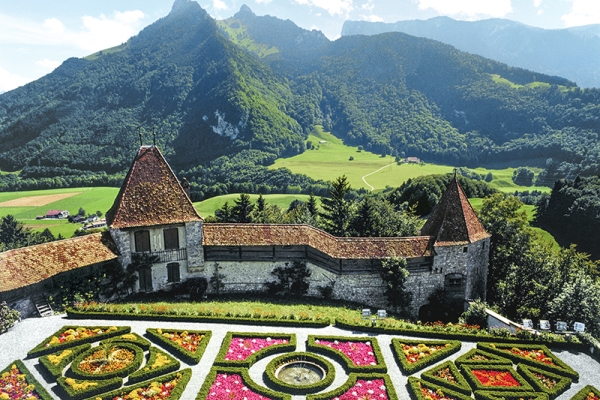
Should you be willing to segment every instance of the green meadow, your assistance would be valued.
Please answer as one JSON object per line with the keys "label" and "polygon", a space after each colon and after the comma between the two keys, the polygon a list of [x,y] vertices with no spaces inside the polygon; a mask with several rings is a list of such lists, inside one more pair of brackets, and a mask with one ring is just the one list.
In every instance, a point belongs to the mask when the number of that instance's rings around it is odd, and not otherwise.
{"label": "green meadow", "polygon": [[[363,188],[374,191],[383,190],[387,186],[396,187],[410,179],[425,175],[451,173],[455,168],[451,166],[423,163],[419,164],[397,164],[394,157],[388,155],[384,157],[364,150],[360,151],[355,147],[346,145],[337,137],[317,126],[307,141],[312,142],[314,149],[308,150],[301,154],[288,158],[278,158],[270,168],[287,168],[293,172],[305,174],[314,179],[320,179],[326,181],[331,181],[345,174],[353,189]],[[535,190],[550,192],[550,187],[529,187],[516,185],[511,179],[515,168],[497,169],[477,168],[471,170],[486,176],[490,171],[494,178],[489,184],[503,192],[508,193],[516,191]],[[532,169],[538,174],[541,169]]]}

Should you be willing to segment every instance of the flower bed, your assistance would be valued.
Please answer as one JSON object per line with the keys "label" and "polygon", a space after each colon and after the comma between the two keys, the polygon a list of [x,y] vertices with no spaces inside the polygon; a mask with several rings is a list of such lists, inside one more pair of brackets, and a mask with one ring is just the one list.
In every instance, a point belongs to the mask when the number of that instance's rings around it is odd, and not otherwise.
{"label": "flower bed", "polygon": [[77,356],[73,361],[70,368],[75,377],[83,379],[106,379],[114,377],[125,377],[139,368],[144,359],[144,355],[142,349],[130,343],[118,342],[114,343],[110,342],[106,344],[94,347]]}
{"label": "flower bed", "polygon": [[478,343],[477,348],[508,358],[518,363],[522,363],[547,370],[557,374],[570,377],[577,381],[580,375],[552,353],[546,346],[536,344],[532,345],[524,344],[487,343],[486,343]]}
{"label": "flower bed", "polygon": [[167,373],[179,370],[181,365],[180,362],[168,354],[155,347],[151,347],[149,353],[149,359],[145,366],[129,375],[127,385],[151,379]]}
{"label": "flower bed", "polygon": [[475,400],[549,400],[548,394],[543,392],[535,392],[531,391],[510,393],[512,392],[502,391],[478,390],[474,392]]}
{"label": "flower bed", "polygon": [[369,400],[397,400],[398,398],[391,380],[387,374],[372,373],[368,374],[362,373],[351,373],[346,383],[334,390],[326,393],[314,394],[307,395],[306,400],[356,400],[360,399]]}
{"label": "flower bed", "polygon": [[523,391],[533,391],[533,387],[519,374],[514,370],[512,366],[498,365],[483,364],[481,365],[463,365],[462,372],[472,388],[475,390],[486,390],[522,392]]}
{"label": "flower bed", "polygon": [[565,391],[570,388],[572,382],[571,378],[563,376],[538,368],[519,363],[516,370],[537,390],[548,393],[550,400],[555,398]]}
{"label": "flower bed", "polygon": [[119,377],[109,378],[111,379],[95,380],[68,378],[62,376],[57,378],[57,381],[63,393],[63,397],[73,400],[79,400],[112,390],[119,388],[123,385],[123,379]]}
{"label": "flower bed", "polygon": [[179,400],[192,375],[192,372],[190,368],[159,377],[153,380],[140,383],[126,389],[120,389],[107,393],[101,395],[89,400],[172,400]]}
{"label": "flower bed", "polygon": [[599,390],[594,387],[590,385],[587,385],[571,398],[571,400],[599,400],[600,398],[600,390]]}
{"label": "flower bed", "polygon": [[4,370],[0,371],[0,399],[34,399],[51,400],[53,399],[43,387],[31,374],[25,366],[20,360],[16,360],[7,366]]}
{"label": "flower bed", "polygon": [[460,368],[462,368],[462,365],[485,364],[504,365],[512,365],[513,363],[510,359],[502,357],[498,355],[491,353],[478,349],[472,349],[467,352],[459,357],[455,360],[455,364]]}
{"label": "flower bed", "polygon": [[336,358],[344,367],[349,372],[378,372],[383,373],[387,372],[387,367],[376,338],[372,337],[314,336],[316,335],[308,335],[307,350],[326,354]]}
{"label": "flower bed", "polygon": [[460,350],[462,345],[460,341],[415,341],[403,339],[393,338],[391,344],[392,350],[398,362],[401,369],[409,375],[421,369],[433,364],[446,357]]}
{"label": "flower bed", "polygon": [[216,366],[211,369],[195,400],[204,400],[208,399],[217,400],[225,399],[232,400],[257,400],[261,399],[270,400],[291,400],[291,396],[267,389],[257,385],[253,381],[249,376],[246,368]]}
{"label": "flower bed", "polygon": [[48,373],[55,377],[61,376],[64,369],[72,360],[84,351],[90,350],[91,346],[90,344],[84,344],[82,345],[63,350],[55,353],[40,357],[40,363]]}
{"label": "flower bed", "polygon": [[413,398],[417,400],[472,400],[470,396],[464,394],[435,384],[427,381],[418,379],[414,377],[408,377],[408,389]]}
{"label": "flower bed", "polygon": [[[332,384],[335,378],[335,368],[330,362],[323,358],[311,353],[305,352],[298,352],[296,353],[290,353],[279,356],[269,362],[265,369],[265,382],[276,390],[294,395],[299,395],[317,392],[323,390],[327,387]],[[325,371],[325,375],[321,381],[308,385],[301,385],[303,386],[288,384],[274,375],[278,367],[286,363],[295,360],[307,361],[317,365]]]}
{"label": "flower bed", "polygon": [[131,328],[127,326],[122,327],[90,326],[92,327],[72,326],[65,326],[54,334],[43,341],[27,353],[29,357],[38,357],[56,352],[63,349],[112,337],[125,334],[130,332]]}
{"label": "flower bed", "polygon": [[463,393],[467,395],[471,395],[471,388],[456,366],[451,361],[447,361],[439,365],[422,373],[421,376],[422,379],[440,386],[445,387],[457,392]]}
{"label": "flower bed", "polygon": [[146,351],[150,349],[151,343],[147,340],[136,333],[131,332],[121,335],[105,340],[101,341],[100,344],[103,344],[109,341],[116,342],[118,341],[123,342],[127,342],[132,343]]}
{"label": "flower bed", "polygon": [[259,359],[275,353],[281,352],[294,351],[296,347],[296,338],[295,334],[268,333],[242,333],[228,332],[224,338],[219,352],[213,365],[249,367]]}
{"label": "flower bed", "polygon": [[151,340],[164,347],[173,354],[189,364],[197,364],[200,360],[207,346],[212,334],[212,331],[173,330],[148,328],[146,331]]}

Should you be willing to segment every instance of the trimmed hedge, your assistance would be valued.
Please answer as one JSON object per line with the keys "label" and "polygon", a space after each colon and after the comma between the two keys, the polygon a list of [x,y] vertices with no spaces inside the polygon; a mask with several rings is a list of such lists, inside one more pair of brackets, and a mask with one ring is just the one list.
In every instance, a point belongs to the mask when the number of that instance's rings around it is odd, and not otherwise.
{"label": "trimmed hedge", "polygon": [[[412,340],[393,338],[391,342],[392,351],[402,371],[408,374],[412,374],[419,370],[434,364],[443,359],[457,352],[461,349],[462,343],[459,341],[446,341],[416,340]],[[422,359],[412,364],[408,362],[402,347],[403,344],[414,345],[423,344],[427,346],[435,345],[439,346],[443,345],[447,345],[446,347],[433,353],[429,356]]]}
{"label": "trimmed hedge", "polygon": [[28,385],[33,385],[34,391],[39,397],[39,399],[44,400],[53,400],[53,398],[37,380],[33,376],[21,360],[16,360],[11,363],[4,369],[0,372],[0,376],[11,371],[13,365],[16,366],[21,375],[25,375],[25,380]]}
{"label": "trimmed hedge", "polygon": [[78,355],[72,362],[70,369],[74,376],[80,379],[98,380],[99,379],[107,379],[115,377],[126,377],[130,374],[138,369],[144,360],[144,353],[141,348],[131,343],[119,342],[109,343],[112,346],[125,349],[131,351],[135,354],[134,360],[127,366],[121,369],[104,373],[95,374],[84,371],[79,368],[79,364],[87,357],[91,355],[95,352],[102,349],[105,346],[100,345],[92,348]]}
{"label": "trimmed hedge", "polygon": [[[216,366],[243,367],[248,368],[260,359],[272,354],[284,352],[290,352],[296,349],[296,334],[274,333],[248,332],[227,332],[224,338],[220,349],[213,364]],[[251,355],[244,360],[226,360],[225,358],[228,352],[231,342],[234,337],[247,338],[260,338],[287,339],[288,343],[269,346]]]}
{"label": "trimmed hedge", "polygon": [[[513,361],[507,358],[475,348],[460,356],[454,361],[456,365],[460,368],[462,368],[462,365],[484,364],[505,365],[512,365]],[[476,355],[482,356],[488,358],[488,360],[472,360],[471,358]]]}
{"label": "trimmed hedge", "polygon": [[[454,391],[462,393],[466,395],[470,395],[472,391],[467,381],[461,374],[457,367],[451,361],[447,361],[426,371],[421,374],[422,379],[437,385],[445,387]],[[435,376],[436,371],[448,368],[456,382],[451,382],[445,379]]]}
{"label": "trimmed hedge", "polygon": [[[315,354],[306,352],[298,352],[285,354],[275,358],[267,364],[264,374],[264,380],[267,385],[272,387],[276,390],[294,395],[301,395],[318,392],[324,389],[332,384],[335,378],[335,367],[327,360]],[[309,385],[295,385],[286,383],[275,376],[276,369],[283,364],[294,360],[303,361],[307,361],[318,365],[325,371],[325,375],[322,380]]]}
{"label": "trimmed hedge", "polygon": [[169,400],[178,400],[182,395],[192,375],[192,370],[188,368],[186,369],[168,374],[155,379],[145,381],[132,386],[116,390],[97,396],[87,399],[88,400],[112,400],[113,398],[122,396],[130,393],[135,390],[148,387],[154,382],[163,383],[174,380],[179,374],[181,377],[177,384],[169,396]]}
{"label": "trimmed hedge", "polygon": [[477,400],[548,400],[549,398],[547,393],[541,392],[520,392],[512,393],[508,392],[490,391],[487,390],[483,391],[479,390],[474,392],[475,398]]}
{"label": "trimmed hedge", "polygon": [[[514,344],[492,343],[477,343],[477,348],[511,359],[516,363],[522,363],[547,370],[557,374],[570,377],[577,381],[579,378],[579,374],[556,356],[545,346],[540,344]],[[555,365],[551,365],[526,357],[514,354],[510,350],[511,348],[515,348],[523,350],[542,350],[546,356],[551,359]]]}
{"label": "trimmed hedge", "polygon": [[[62,376],[62,373],[65,367],[75,358],[84,351],[91,349],[91,344],[84,344],[82,345],[63,350],[55,353],[40,357],[39,361],[42,366],[48,373],[54,377]],[[64,352],[69,352],[70,350],[70,354],[64,356],[57,364],[53,364],[50,360],[50,356],[60,356]]]}
{"label": "trimmed hedge", "polygon": [[349,374],[349,377],[345,383],[339,387],[329,392],[316,394],[309,394],[306,396],[306,400],[328,400],[342,395],[352,388],[356,384],[359,379],[366,380],[383,379],[385,383],[387,395],[389,400],[398,400],[399,398],[394,388],[394,386],[388,374],[374,373],[354,372]]}
{"label": "trimmed hedge", "polygon": [[[537,390],[548,393],[550,400],[554,399],[570,388],[572,382],[571,378],[560,375],[538,368],[521,364],[517,364],[517,371],[522,374],[527,381]],[[549,388],[542,383],[538,378],[533,375],[534,372],[541,374],[556,381],[556,383],[553,388]]]}
{"label": "trimmed hedge", "polygon": [[[27,353],[27,357],[39,357],[48,354],[54,353],[60,350],[86,343],[90,343],[131,332],[131,328],[128,326],[119,327],[95,326],[87,326],[83,327],[77,326],[65,326],[47,338]],[[66,341],[55,345],[50,346],[49,343],[53,337],[58,336],[70,329],[75,330],[78,328],[83,328],[91,330],[99,329],[103,332],[96,335],[70,341]]]}
{"label": "trimmed hedge", "polygon": [[320,327],[330,326],[331,322],[329,319],[316,321],[293,319],[280,319],[243,317],[231,316],[233,317],[218,316],[186,316],[170,314],[146,314],[95,312],[67,309],[67,314],[70,319],[102,319],[125,320],[138,320],[159,321],[182,322],[196,322],[215,323],[238,324],[268,326],[297,326]]}
{"label": "trimmed hedge", "polygon": [[[57,378],[58,384],[64,397],[71,400],[79,400],[119,388],[123,385],[123,379],[119,377],[116,377],[104,380],[83,380],[71,378],[66,378],[62,376]],[[67,380],[71,380],[77,384],[81,384],[88,382],[93,385],[88,387],[77,390],[67,383]]]}
{"label": "trimmed hedge", "polygon": [[[151,347],[149,351],[149,357],[148,361],[144,367],[130,374],[127,383],[127,385],[148,380],[167,373],[179,370],[181,365],[180,362],[170,355],[155,347]],[[153,369],[150,367],[156,362],[156,358],[160,355],[167,358],[168,363]]]}
{"label": "trimmed hedge", "polygon": [[[463,365],[462,372],[472,388],[475,390],[491,390],[501,392],[515,392],[534,391],[533,387],[518,373],[514,370],[512,366],[500,365],[480,364],[482,365]],[[484,386],[472,372],[473,370],[504,371],[509,372],[520,385],[521,386]]]}
{"label": "trimmed hedge", "polygon": [[[147,328],[146,333],[152,341],[166,348],[170,352],[184,361],[189,364],[198,364],[209,342],[212,335],[211,331],[182,330],[174,329],[166,329],[163,333],[161,328]],[[181,333],[185,332],[198,334],[203,336],[195,352],[190,352],[176,343],[164,337],[163,335],[170,332],[176,332]]]}
{"label": "trimmed hedge", "polygon": [[413,377],[408,377],[408,390],[410,395],[413,400],[429,400],[431,399],[423,395],[421,388],[423,387],[431,390],[436,392],[440,389],[444,395],[450,398],[453,398],[457,400],[473,400],[470,396],[463,393],[457,392],[452,390],[445,387],[441,387],[437,385],[430,382]]}
{"label": "trimmed hedge", "polygon": [[109,339],[101,341],[100,344],[108,343],[108,341],[115,342],[125,342],[132,343],[136,345],[146,351],[148,351],[151,345],[150,341],[149,341],[136,333],[131,332],[126,334],[125,334]]}
{"label": "trimmed hedge", "polygon": [[586,400],[587,398],[590,394],[594,394],[595,396],[600,397],[600,390],[599,390],[594,387],[590,385],[587,385],[574,395],[571,399],[572,400]]}
{"label": "trimmed hedge", "polygon": [[[330,356],[338,361],[344,368],[347,373],[354,372],[377,373],[387,373],[387,367],[376,337],[358,337],[336,336],[313,335],[309,335],[307,342],[307,350]],[[321,339],[330,341],[357,342],[370,342],[377,364],[373,365],[355,365],[346,354],[336,349],[316,343],[316,340],[321,340]]]}
{"label": "trimmed hedge", "polygon": [[239,367],[213,366],[207,376],[196,398],[196,400],[216,399],[215,396],[210,396],[210,390],[218,373],[231,374],[237,374],[241,376],[244,383],[249,389],[272,400],[292,400],[290,395],[274,391],[263,387],[255,383],[249,376],[247,368]]}

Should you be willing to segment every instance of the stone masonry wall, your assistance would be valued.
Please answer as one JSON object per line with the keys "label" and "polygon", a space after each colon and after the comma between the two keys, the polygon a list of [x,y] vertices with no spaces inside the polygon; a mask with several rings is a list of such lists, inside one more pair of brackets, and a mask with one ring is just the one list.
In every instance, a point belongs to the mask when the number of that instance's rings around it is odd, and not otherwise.
{"label": "stone masonry wall", "polygon": [[185,224],[185,231],[186,235],[185,239],[187,252],[187,263],[188,272],[193,273],[200,272],[204,272],[204,249],[202,245],[202,222],[190,222]]}
{"label": "stone masonry wall", "polygon": [[131,264],[131,255],[132,249],[130,235],[128,231],[110,229],[110,233],[113,240],[117,248],[119,257],[119,262],[125,266]]}

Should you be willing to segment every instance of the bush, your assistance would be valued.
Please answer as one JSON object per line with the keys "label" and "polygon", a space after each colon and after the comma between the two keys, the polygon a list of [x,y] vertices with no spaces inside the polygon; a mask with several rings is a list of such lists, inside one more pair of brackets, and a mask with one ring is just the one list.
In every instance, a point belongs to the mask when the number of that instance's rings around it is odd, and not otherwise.
{"label": "bush", "polygon": [[39,362],[45,369],[50,374],[55,377],[61,376],[64,369],[70,362],[80,354],[85,351],[89,350],[92,346],[89,344],[83,344],[85,345],[78,346],[60,351],[59,352],[40,357]]}
{"label": "bush", "polygon": [[10,309],[5,301],[0,304],[0,334],[5,332],[13,326],[20,320],[20,314],[18,310]]}
{"label": "bush", "polygon": [[515,184],[522,186],[533,186],[534,172],[527,168],[523,167],[518,167],[513,173],[512,179]]}
{"label": "bush", "polygon": [[[144,368],[141,369],[129,375],[128,385],[139,382],[145,381],[170,372],[177,371],[180,367],[180,362],[171,356],[165,353],[161,350],[155,347],[151,347],[149,353],[149,358]],[[160,356],[161,360],[157,360]],[[161,364],[156,366],[155,364]]]}
{"label": "bush", "polygon": [[307,267],[306,262],[297,262],[297,261],[290,265],[286,262],[285,267],[275,267],[270,274],[276,277],[276,281],[266,282],[267,291],[271,294],[287,297],[297,297],[307,294],[309,287],[309,283],[308,279],[311,275],[311,271]]}
{"label": "bush", "polygon": [[94,396],[97,394],[116,389],[123,385],[123,378],[118,377],[102,380],[83,380],[71,378],[67,378],[62,376],[57,378],[57,381],[60,388],[64,395],[62,397],[72,400],[78,400]]}
{"label": "bush", "polygon": [[467,324],[472,325],[477,325],[484,329],[487,328],[487,316],[488,318],[487,310],[489,307],[486,302],[478,299],[472,302],[471,301],[469,308],[460,317],[461,321]]}

